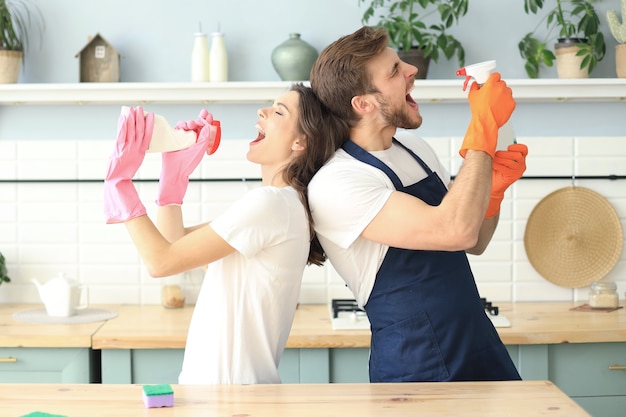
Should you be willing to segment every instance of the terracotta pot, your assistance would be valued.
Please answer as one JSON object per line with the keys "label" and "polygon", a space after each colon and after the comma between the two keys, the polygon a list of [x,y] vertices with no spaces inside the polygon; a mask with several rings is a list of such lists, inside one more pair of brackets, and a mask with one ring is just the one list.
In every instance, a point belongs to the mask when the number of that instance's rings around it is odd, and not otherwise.
{"label": "terracotta pot", "polygon": [[415,79],[426,79],[427,77],[428,69],[430,61],[430,57],[424,57],[423,49],[415,47],[408,50],[409,51],[399,50],[398,55],[401,60],[412,65],[416,66],[418,70],[417,74],[415,75]]}
{"label": "terracotta pot", "polygon": [[23,51],[0,50],[0,84],[17,83],[19,76],[21,68],[23,55]]}
{"label": "terracotta pot", "polygon": [[621,44],[617,44],[615,48],[616,64],[616,72],[618,78],[626,78],[626,42]]}

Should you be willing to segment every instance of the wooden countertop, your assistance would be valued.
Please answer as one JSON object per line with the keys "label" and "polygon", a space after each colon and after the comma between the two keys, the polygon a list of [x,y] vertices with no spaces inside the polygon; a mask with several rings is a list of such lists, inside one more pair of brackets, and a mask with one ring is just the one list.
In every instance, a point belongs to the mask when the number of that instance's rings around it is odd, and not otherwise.
{"label": "wooden countertop", "polygon": [[92,344],[92,337],[96,332],[104,323],[103,321],[80,324],[63,325],[61,324],[34,324],[17,321],[12,318],[13,314],[19,311],[39,308],[43,308],[43,305],[35,304],[0,304],[0,347],[4,348],[9,347],[48,347],[71,348],[90,348]]}
{"label": "wooden countertop", "polygon": [[[180,309],[165,309],[159,305],[142,306],[136,305],[114,305],[98,306],[118,312],[118,317],[105,322],[65,325],[40,325],[17,322],[11,318],[12,314],[20,309],[33,308],[33,305],[18,305],[0,304],[0,347],[92,347],[96,349],[131,349],[184,348],[189,324],[193,310],[191,306]],[[513,327],[497,329],[504,343],[509,345],[528,344],[588,343],[601,342],[626,342],[626,312],[624,308],[610,312],[597,311],[589,312],[569,310],[584,303],[556,302],[526,302],[522,303],[497,303],[501,314],[507,316]],[[332,348],[369,347],[371,333],[367,330],[332,330],[327,305],[299,305],[287,344],[287,348]]]}
{"label": "wooden countertop", "polygon": [[[584,303],[554,302],[536,302],[534,303],[497,303],[501,314],[505,315],[512,323],[512,328],[497,328],[504,344],[540,344],[606,342],[626,342],[626,313],[623,308],[612,312],[597,311],[589,312],[569,310]],[[188,324],[193,310],[190,306],[176,310],[168,310],[158,306],[121,306],[117,309],[119,317],[104,324],[93,337],[93,345],[94,349],[173,348],[184,348]],[[333,348],[370,347],[370,330],[332,330],[327,305],[300,305],[296,313],[293,326],[286,347],[291,348]]]}
{"label": "wooden countertop", "polygon": [[105,384],[3,384],[0,393],[0,416],[20,416],[36,411],[65,416],[117,417],[144,416],[176,416],[180,417],[241,416],[259,417],[292,416],[374,416],[378,417],[419,415],[444,416],[522,417],[533,416],[574,417],[591,417],[583,409],[549,381],[507,381],[499,382],[348,384],[219,385],[204,386],[196,385],[172,385],[174,393],[174,407],[146,409],[142,402],[142,385]]}

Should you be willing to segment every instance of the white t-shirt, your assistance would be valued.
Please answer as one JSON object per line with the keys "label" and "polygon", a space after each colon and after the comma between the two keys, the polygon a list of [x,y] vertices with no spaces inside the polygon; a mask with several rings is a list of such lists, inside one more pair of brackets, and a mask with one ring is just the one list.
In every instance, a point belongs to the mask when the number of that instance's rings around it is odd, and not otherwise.
{"label": "white t-shirt", "polygon": [[309,253],[309,231],[306,213],[296,191],[291,187],[261,187],[251,191],[234,203],[230,209],[211,223],[214,230],[238,251],[209,265],[194,310],[188,333],[182,369],[178,379],[180,384],[238,384],[281,383],[277,368],[291,328],[300,291],[302,275]]}
{"label": "white t-shirt", "polygon": [[[360,307],[366,304],[374,285],[376,275],[383,261],[389,247],[360,237],[361,233],[380,211],[394,190],[393,184],[386,174],[379,169],[355,159],[340,148],[331,159],[316,173],[308,187],[309,204],[312,212],[316,233],[330,261],[354,295]],[[409,153],[398,145],[393,144],[389,149],[370,153],[382,161],[393,170],[405,186],[413,184],[424,178],[427,174]],[[442,165],[431,147],[422,139],[407,131],[402,131],[395,135],[396,139],[420,157],[432,171],[436,172],[446,186],[450,179],[449,173]]]}

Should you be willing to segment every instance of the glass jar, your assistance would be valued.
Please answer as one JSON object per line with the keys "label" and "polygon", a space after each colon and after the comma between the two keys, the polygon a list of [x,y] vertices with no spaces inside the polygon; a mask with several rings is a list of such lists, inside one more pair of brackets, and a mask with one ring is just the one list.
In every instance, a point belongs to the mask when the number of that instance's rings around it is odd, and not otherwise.
{"label": "glass jar", "polygon": [[184,279],[184,273],[170,276],[161,279],[161,302],[163,307],[172,309],[177,308],[183,308],[185,305],[185,297],[183,281]]}
{"label": "glass jar", "polygon": [[619,298],[617,292],[617,286],[615,282],[604,282],[596,281],[591,284],[589,296],[589,307],[596,309],[610,309],[619,307]]}

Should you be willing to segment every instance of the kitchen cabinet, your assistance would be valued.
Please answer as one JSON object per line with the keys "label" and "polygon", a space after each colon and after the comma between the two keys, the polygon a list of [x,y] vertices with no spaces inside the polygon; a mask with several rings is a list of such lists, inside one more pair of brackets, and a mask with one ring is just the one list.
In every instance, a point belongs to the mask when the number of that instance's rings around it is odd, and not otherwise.
{"label": "kitchen cabinet", "polygon": [[626,343],[572,343],[537,345],[519,345],[514,347],[512,356],[520,363],[519,369],[523,379],[528,380],[550,380],[595,417],[623,417],[626,406]]}
{"label": "kitchen cabinet", "polygon": [[92,368],[91,352],[90,348],[0,348],[0,383],[87,383],[94,382],[100,370]]}
{"label": "kitchen cabinet", "polygon": [[12,317],[15,312],[41,307],[33,304],[0,304],[0,379],[0,383],[83,383],[100,382],[100,364],[99,355],[91,350],[91,337],[104,322],[97,322],[78,324],[56,324],[48,325],[27,323],[15,321]]}

